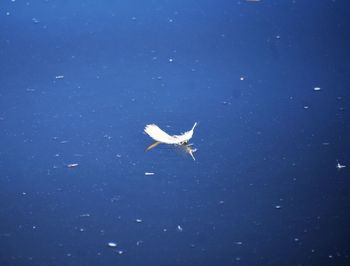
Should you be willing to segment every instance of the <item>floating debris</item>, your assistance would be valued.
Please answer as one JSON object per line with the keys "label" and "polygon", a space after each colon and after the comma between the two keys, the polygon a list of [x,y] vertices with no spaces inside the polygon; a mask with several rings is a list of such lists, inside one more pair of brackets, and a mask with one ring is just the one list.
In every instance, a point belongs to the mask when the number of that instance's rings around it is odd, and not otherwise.
{"label": "floating debris", "polygon": [[120,255],[124,254],[124,251],[122,250],[117,250],[118,255]]}
{"label": "floating debris", "polygon": [[80,164],[76,163],[70,163],[72,164],[67,164],[68,169],[69,168],[73,168],[78,166]]}
{"label": "floating debris", "polygon": [[108,242],[107,246],[108,244],[108,247],[114,248],[117,247],[117,243],[113,242]]}
{"label": "floating debris", "polygon": [[147,176],[156,174],[155,173],[151,172],[145,172],[146,177]]}
{"label": "floating debris", "polygon": [[88,213],[85,213],[78,216],[82,217],[88,217],[92,216]]}
{"label": "floating debris", "polygon": [[183,230],[183,228],[179,225],[177,225],[177,230],[180,232],[184,231]]}
{"label": "floating debris", "polygon": [[341,169],[346,167],[346,165],[343,165],[338,162],[336,167],[338,168],[336,169]]}
{"label": "floating debris", "polygon": [[281,209],[281,205],[276,205],[275,208],[277,209]]}
{"label": "floating debris", "polygon": [[241,241],[236,241],[235,244],[238,245],[242,245],[244,243]]}
{"label": "floating debris", "polygon": [[55,76],[55,79],[63,79],[65,77],[62,75],[59,75]]}
{"label": "floating debris", "polygon": [[144,221],[141,219],[136,219],[135,221],[138,223],[142,223]]}
{"label": "floating debris", "polygon": [[222,101],[221,104],[226,105],[230,105],[233,104],[229,101]]}
{"label": "floating debris", "polygon": [[38,24],[40,22],[37,18],[33,17],[35,18],[32,18],[32,22],[35,24]]}
{"label": "floating debris", "polygon": [[322,89],[319,87],[314,87],[313,90],[316,91],[320,91]]}

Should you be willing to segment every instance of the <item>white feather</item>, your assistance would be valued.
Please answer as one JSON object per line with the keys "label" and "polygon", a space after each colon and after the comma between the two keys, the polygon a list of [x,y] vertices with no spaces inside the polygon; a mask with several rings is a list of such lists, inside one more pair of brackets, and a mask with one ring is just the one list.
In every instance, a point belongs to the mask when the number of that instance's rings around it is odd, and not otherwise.
{"label": "white feather", "polygon": [[187,131],[180,135],[175,135],[171,136],[162,130],[156,125],[154,124],[147,125],[144,130],[150,137],[156,141],[167,144],[180,144],[187,141],[192,138],[194,129],[196,127],[197,123],[195,123],[191,130]]}

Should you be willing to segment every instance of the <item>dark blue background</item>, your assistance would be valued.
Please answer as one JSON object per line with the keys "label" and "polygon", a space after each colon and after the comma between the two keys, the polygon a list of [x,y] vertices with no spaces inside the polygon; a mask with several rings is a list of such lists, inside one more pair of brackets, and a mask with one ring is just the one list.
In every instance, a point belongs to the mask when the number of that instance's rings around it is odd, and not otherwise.
{"label": "dark blue background", "polygon": [[[72,1],[56,0],[38,1],[1,0],[0,8],[0,265],[348,265],[350,253],[350,133],[349,107],[350,55],[349,5],[347,0],[277,1],[152,1]],[[146,124],[155,123],[171,134],[177,134],[190,129],[195,121],[199,122],[192,141],[198,150],[195,161],[172,147],[160,146],[146,154],[143,150],[153,141],[142,131]],[[336,168],[337,161],[349,167],[340,170]],[[77,168],[67,168],[68,163],[79,163]],[[117,248],[108,247],[108,242],[117,242]],[[146,176],[144,172],[155,172],[154,176]]]}

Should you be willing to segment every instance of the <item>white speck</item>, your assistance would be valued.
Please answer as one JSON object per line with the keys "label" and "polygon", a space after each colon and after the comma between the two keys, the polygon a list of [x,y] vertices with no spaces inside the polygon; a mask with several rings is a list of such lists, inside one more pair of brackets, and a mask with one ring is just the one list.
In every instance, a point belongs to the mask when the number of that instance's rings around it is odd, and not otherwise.
{"label": "white speck", "polygon": [[54,77],[57,79],[63,79],[65,77],[62,75],[58,75]]}
{"label": "white speck", "polygon": [[173,62],[174,61],[173,58],[169,58],[168,60],[169,62]]}
{"label": "white speck", "polygon": [[173,22],[173,19],[169,18],[171,19],[168,19],[168,22],[171,23]]}
{"label": "white speck", "polygon": [[121,158],[122,156],[119,154],[116,155],[117,158]]}
{"label": "white speck", "polygon": [[294,241],[297,242],[299,241],[299,238],[294,238]]}
{"label": "white speck", "polygon": [[35,24],[38,24],[40,22],[37,18],[33,17],[35,18],[32,18],[32,22]]}
{"label": "white speck", "polygon": [[9,16],[10,14],[10,12],[6,12],[6,15]]}
{"label": "white speck", "polygon": [[336,169],[341,169],[346,167],[346,165],[343,165],[338,162],[336,167],[338,168]]}
{"label": "white speck", "polygon": [[221,200],[220,199],[219,204],[224,204],[224,202],[225,201]]}
{"label": "white speck", "polygon": [[314,89],[312,90],[316,91],[320,91],[322,89],[319,87],[314,87]]}
{"label": "white speck", "polygon": [[240,241],[236,241],[235,244],[238,245],[242,245],[244,243]]}
{"label": "white speck", "polygon": [[280,39],[282,37],[280,35],[276,35],[276,39]]}
{"label": "white speck", "polygon": [[237,260],[235,261],[240,261],[242,259],[239,257],[234,258]]}
{"label": "white speck", "polygon": [[124,254],[124,251],[123,250],[119,250],[117,251],[118,255],[120,255]]}
{"label": "white speck", "polygon": [[110,242],[106,245],[109,245],[107,246],[113,248],[117,246],[117,243],[113,242]]}
{"label": "white speck", "polygon": [[306,105],[302,108],[307,109],[310,107]]}
{"label": "white speck", "polygon": [[78,166],[80,164],[76,163],[69,163],[71,164],[67,164],[68,169],[69,168],[73,168]]}
{"label": "white speck", "polygon": [[333,257],[333,255],[331,254],[327,256],[329,257],[328,258],[332,259]]}
{"label": "white speck", "polygon": [[138,223],[142,223],[144,221],[141,219],[136,219],[135,221]]}
{"label": "white speck", "polygon": [[183,231],[183,228],[179,225],[178,224],[177,229],[180,233],[181,232]]}
{"label": "white speck", "polygon": [[85,214],[81,214],[80,217],[88,217],[92,216],[88,213],[83,213]]}
{"label": "white speck", "polygon": [[242,81],[245,79],[242,75],[240,78],[241,82]]}
{"label": "white speck", "polygon": [[136,243],[137,246],[139,246],[144,243],[143,242],[142,240],[138,240]]}
{"label": "white speck", "polygon": [[277,209],[281,209],[281,205],[276,205],[275,208]]}
{"label": "white speck", "polygon": [[145,172],[146,177],[147,176],[156,174],[155,173],[151,172]]}

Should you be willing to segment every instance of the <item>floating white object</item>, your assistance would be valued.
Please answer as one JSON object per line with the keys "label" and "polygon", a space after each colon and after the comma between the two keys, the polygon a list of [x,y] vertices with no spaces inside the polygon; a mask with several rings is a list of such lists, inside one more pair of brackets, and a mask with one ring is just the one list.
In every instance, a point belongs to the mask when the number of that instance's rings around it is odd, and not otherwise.
{"label": "floating white object", "polygon": [[138,223],[142,223],[144,221],[141,219],[136,219],[135,221]]}
{"label": "floating white object", "polygon": [[314,91],[320,91],[322,89],[319,87],[314,87]]}
{"label": "floating white object", "polygon": [[183,231],[183,228],[179,225],[178,224],[177,229],[180,233],[181,232]]}
{"label": "floating white object", "polygon": [[155,173],[151,172],[145,172],[146,177],[147,176],[156,174]]}
{"label": "floating white object", "polygon": [[194,123],[192,129],[179,135],[172,135],[172,136],[168,134],[158,127],[157,125],[153,124],[146,125],[145,130],[144,128],[145,133],[149,135],[150,137],[156,141],[156,142],[147,147],[146,151],[150,150],[154,148],[160,144],[169,144],[178,145],[185,150],[185,152],[190,154],[194,161],[195,159],[193,155],[193,153],[197,150],[191,147],[193,146],[187,142],[192,138],[194,130],[197,124],[198,123]]}
{"label": "floating white object", "polygon": [[341,169],[346,167],[346,165],[343,165],[338,162],[336,167],[338,168],[336,169]]}
{"label": "floating white object", "polygon": [[108,245],[109,247],[113,248],[117,246],[118,245],[114,242],[109,242]]}
{"label": "floating white object", "polygon": [[80,164],[76,163],[70,163],[72,164],[67,164],[67,167],[70,168],[76,167]]}
{"label": "floating white object", "polygon": [[192,138],[194,129],[196,127],[197,123],[195,123],[191,130],[183,133],[184,134],[179,135],[175,135],[171,136],[169,135],[158,127],[157,125],[153,124],[147,125],[144,130],[151,138],[158,142],[164,143],[167,144],[181,144],[188,141],[188,140]]}

